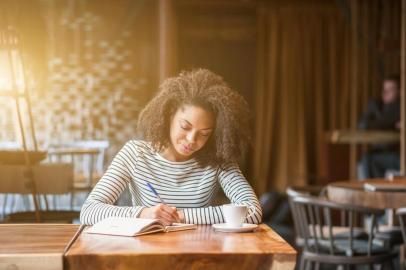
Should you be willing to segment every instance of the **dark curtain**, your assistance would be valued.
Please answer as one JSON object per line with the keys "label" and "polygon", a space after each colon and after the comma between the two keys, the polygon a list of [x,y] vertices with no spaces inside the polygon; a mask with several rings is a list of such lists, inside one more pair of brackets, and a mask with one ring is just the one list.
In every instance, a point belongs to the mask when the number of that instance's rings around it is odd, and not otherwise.
{"label": "dark curtain", "polygon": [[254,187],[259,194],[271,189],[283,191],[287,186],[313,184],[323,181],[323,146],[326,142],[326,132],[333,129],[354,127],[357,118],[368,98],[378,93],[380,89],[379,82],[385,71],[399,70],[399,64],[384,50],[379,50],[379,42],[389,43],[382,38],[384,29],[390,29],[400,16],[387,17],[388,13],[396,11],[396,4],[379,1],[293,1],[282,2],[275,1],[271,5],[260,8],[258,12],[260,34],[259,39],[258,87],[256,95],[256,117],[255,146],[252,162],[252,177]]}

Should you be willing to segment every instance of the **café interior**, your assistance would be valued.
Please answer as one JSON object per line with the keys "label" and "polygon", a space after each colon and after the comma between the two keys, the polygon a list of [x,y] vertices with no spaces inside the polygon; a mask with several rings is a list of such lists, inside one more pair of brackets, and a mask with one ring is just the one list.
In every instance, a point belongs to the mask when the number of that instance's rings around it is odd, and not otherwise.
{"label": "caf\u00e9 interior", "polygon": [[[258,198],[262,209],[262,227],[253,233],[270,232],[280,238],[292,261],[270,262],[273,250],[266,259],[257,260],[234,265],[234,269],[285,269],[376,268],[405,269],[406,163],[406,0],[77,0],[0,0],[0,236],[1,247],[46,230],[35,232],[32,226],[72,226],[64,247],[80,225],[80,213],[83,203],[125,143],[130,140],[142,139],[137,129],[138,117],[143,108],[158,92],[163,81],[184,71],[202,68],[215,72],[245,99],[249,106],[252,141],[239,166]],[[147,260],[127,267],[90,264],[87,268],[61,254],[63,261],[57,263],[61,269],[145,269],[164,269]],[[14,254],[0,247],[0,252],[22,269],[55,269],[50,266],[54,259],[47,257],[45,265],[34,267],[27,251],[16,245]],[[177,269],[221,269],[232,262],[220,260],[215,264],[179,264]],[[133,206],[131,195],[127,187],[113,205]],[[212,202],[216,205],[229,204],[230,200],[220,189]],[[89,240],[85,237],[66,254],[72,255]],[[253,245],[244,242],[237,254],[248,254]],[[222,250],[233,249],[234,237]],[[260,236],[257,245],[268,246]],[[26,258],[30,264],[21,264],[21,257]],[[249,233],[234,236],[251,237]]]}

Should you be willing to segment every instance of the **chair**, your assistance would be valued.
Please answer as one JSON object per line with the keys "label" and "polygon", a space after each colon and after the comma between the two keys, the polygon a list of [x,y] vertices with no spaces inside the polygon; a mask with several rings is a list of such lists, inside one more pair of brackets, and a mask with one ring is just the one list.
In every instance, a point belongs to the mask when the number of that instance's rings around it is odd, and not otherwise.
{"label": "chair", "polygon": [[[304,248],[304,234],[303,236],[299,227],[300,223],[299,216],[297,206],[293,201],[294,198],[300,196],[317,196],[325,198],[325,189],[320,186],[306,186],[302,187],[288,187],[286,192],[288,196],[288,199],[294,225],[296,237],[295,238],[295,244],[297,248]],[[348,227],[344,226],[345,222],[345,218],[340,219],[332,228],[332,234],[336,237],[340,238],[344,238],[348,236],[349,232]],[[365,238],[367,235],[366,231],[362,228],[354,228],[354,238]],[[329,235],[329,231],[328,226],[323,226],[322,231],[323,235],[327,237]]]}
{"label": "chair", "polygon": [[402,234],[403,242],[406,243],[406,206],[405,208],[401,208],[397,209],[396,213],[398,217],[399,221],[400,226],[401,224],[401,228]]}
{"label": "chair", "polygon": [[[27,150],[25,154],[21,149],[22,147],[20,142],[14,141],[0,141],[0,164],[5,165],[20,165],[25,164],[25,155],[28,154],[29,158],[31,164],[36,164],[45,158],[47,153],[44,151],[33,151]],[[12,194],[4,193],[6,194],[1,194],[3,203],[2,211],[1,216],[4,217],[8,206],[12,209],[15,205],[15,201],[20,198],[23,202],[26,208],[29,204],[29,198],[32,194],[24,194],[26,195],[18,194]]]}
{"label": "chair", "polygon": [[[7,150],[12,150],[21,149],[21,144],[16,141],[0,141],[0,151]],[[2,194],[3,198],[3,201],[2,216],[3,218],[6,212],[6,209],[8,197],[8,194]]]}
{"label": "chair", "polygon": [[[376,236],[386,242],[387,245],[393,248],[397,248],[404,243],[402,236],[402,231],[398,226],[394,226],[395,218],[395,209],[385,209],[385,216],[383,217],[384,225],[380,225],[380,230]],[[393,170],[386,170],[385,175],[385,180],[392,181],[396,179],[403,179],[406,177],[399,172],[401,171]]]}
{"label": "chair", "polygon": [[[71,165],[67,164],[41,164],[32,166],[32,179],[34,179],[36,188],[34,196],[37,196],[49,194],[65,194],[70,193],[72,188],[71,181],[73,173],[73,169]],[[19,194],[24,195],[33,194],[29,179],[25,165],[0,165],[1,174],[0,179],[0,193]],[[11,213],[6,216],[4,221],[16,223],[21,222],[33,222],[37,221],[37,214],[41,222],[64,222],[69,223],[78,218],[80,212],[70,211],[50,210],[48,205],[46,203],[44,211],[40,203],[39,209],[35,208],[35,211],[27,211]]]}
{"label": "chair", "polygon": [[90,141],[78,141],[50,147],[48,153],[48,158],[49,162],[60,162],[72,164],[74,172],[71,180],[72,184],[72,190],[71,209],[75,204],[75,198],[77,193],[84,193],[87,195],[104,173],[105,164],[104,164],[106,148],[107,149],[109,145],[108,141],[101,140],[101,141],[92,140]]}
{"label": "chair", "polygon": [[[393,268],[393,260],[396,256],[396,254],[376,240],[375,234],[377,230],[377,216],[382,215],[385,211],[376,209],[346,204],[332,202],[324,198],[309,196],[297,196],[292,199],[298,220],[298,228],[303,238],[304,246],[300,266],[300,270],[311,266],[314,262],[317,269],[323,264],[330,264],[346,266],[351,266],[365,264],[371,267],[376,264],[382,265],[389,264]],[[333,232],[333,218],[337,212],[346,219],[345,224],[349,233],[337,237]],[[358,239],[354,237],[357,224],[361,224],[366,220],[371,221],[366,224],[368,232],[367,239]],[[327,226],[327,236],[325,233],[324,226]]]}
{"label": "chair", "polygon": [[[397,209],[396,213],[398,217],[400,226],[401,226],[401,232],[404,245],[406,242],[406,206],[405,208],[401,208]],[[401,269],[405,269],[406,268],[405,264],[405,260],[404,255],[405,257],[405,253],[404,251],[405,247],[403,244],[402,249],[400,261],[401,265]]]}

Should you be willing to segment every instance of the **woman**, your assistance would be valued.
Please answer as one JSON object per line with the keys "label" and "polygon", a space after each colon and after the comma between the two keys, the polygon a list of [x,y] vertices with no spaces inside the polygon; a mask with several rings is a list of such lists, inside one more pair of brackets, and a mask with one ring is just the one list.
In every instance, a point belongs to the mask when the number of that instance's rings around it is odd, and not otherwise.
{"label": "woman", "polygon": [[[249,127],[249,116],[247,103],[239,94],[228,87],[221,77],[207,70],[201,69],[182,73],[178,77],[170,78],[164,81],[159,92],[142,111],[139,118],[138,128],[146,140],[133,140],[128,142],[116,156],[83,205],[80,218],[82,223],[90,225],[110,216],[150,218],[158,218],[166,224],[177,222],[201,224],[223,223],[224,219],[221,206],[209,206],[220,186],[232,203],[244,204],[255,208],[255,214],[245,222],[260,223],[262,214],[258,199],[236,164],[242,157],[247,147],[250,138]],[[113,206],[116,200],[128,184],[134,206],[129,207]],[[152,192],[147,183],[157,191],[164,203]]]}

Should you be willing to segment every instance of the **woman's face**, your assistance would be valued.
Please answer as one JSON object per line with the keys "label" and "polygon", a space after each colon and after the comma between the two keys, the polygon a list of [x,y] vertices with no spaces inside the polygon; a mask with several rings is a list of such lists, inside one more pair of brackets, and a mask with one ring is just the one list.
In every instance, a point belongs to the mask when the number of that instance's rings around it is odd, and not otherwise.
{"label": "woman's face", "polygon": [[192,155],[204,147],[213,131],[215,123],[214,115],[210,112],[200,107],[192,105],[182,105],[175,113],[171,120],[170,129],[170,145],[164,152],[164,156],[168,159],[174,161],[184,161],[190,159]]}

